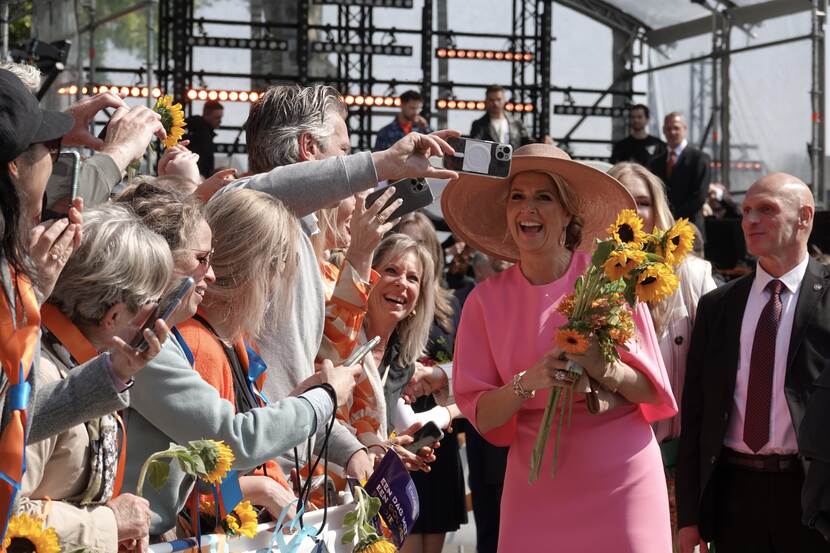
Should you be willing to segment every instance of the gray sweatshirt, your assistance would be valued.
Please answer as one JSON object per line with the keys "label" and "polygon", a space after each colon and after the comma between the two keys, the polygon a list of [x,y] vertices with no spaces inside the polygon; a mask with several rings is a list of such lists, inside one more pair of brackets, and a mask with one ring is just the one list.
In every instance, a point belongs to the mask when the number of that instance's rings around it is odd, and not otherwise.
{"label": "gray sweatshirt", "polygon": [[[325,313],[325,292],[315,254],[309,237],[303,233],[300,249],[298,273],[291,291],[292,299],[290,322],[279,327],[265,329],[258,343],[262,357],[270,369],[263,391],[272,402],[287,397],[296,386],[314,373],[314,361],[322,341]],[[376,185],[378,178],[369,152],[313,162],[304,162],[276,168],[271,171],[238,180],[224,188],[222,192],[242,188],[247,188],[264,192],[276,197],[299,217],[305,217],[316,211]],[[345,466],[351,456],[364,447],[348,429],[336,423],[330,439],[329,455],[332,462]],[[293,462],[282,459],[283,468],[293,467]],[[305,447],[301,445],[298,450],[302,460],[306,455]],[[277,306],[282,298],[275,296],[271,304]]]}

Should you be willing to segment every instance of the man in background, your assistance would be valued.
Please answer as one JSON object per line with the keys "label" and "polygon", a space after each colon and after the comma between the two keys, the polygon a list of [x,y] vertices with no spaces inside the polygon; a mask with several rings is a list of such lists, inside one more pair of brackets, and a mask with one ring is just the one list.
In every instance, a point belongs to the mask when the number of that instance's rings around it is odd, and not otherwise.
{"label": "man in background", "polygon": [[505,95],[503,86],[493,85],[486,88],[485,101],[485,115],[473,122],[469,136],[471,138],[501,143],[509,143],[515,149],[523,145],[533,142],[521,120],[508,116],[504,109],[505,103]]}
{"label": "man in background", "polygon": [[204,104],[202,115],[190,116],[186,121],[186,133],[185,139],[190,141],[188,149],[199,156],[198,165],[201,175],[206,178],[210,177],[214,171],[214,139],[216,135],[215,130],[219,128],[222,121],[224,109],[221,103],[211,100]]}
{"label": "man in background", "polygon": [[431,133],[427,121],[421,114],[423,106],[423,98],[417,91],[409,90],[400,95],[401,104],[400,112],[393,121],[378,131],[373,152],[387,149],[400,139],[414,131],[423,134]]}
{"label": "man in background", "polygon": [[666,150],[660,155],[653,159],[649,167],[652,172],[662,179],[665,184],[672,214],[676,218],[685,217],[704,233],[704,219],[702,209],[708,194],[710,179],[710,160],[707,154],[688,144],[687,137],[688,128],[681,112],[672,112],[665,117],[663,129],[667,144]]}
{"label": "man in background", "polygon": [[666,144],[659,138],[648,133],[647,128],[650,118],[650,112],[648,107],[642,104],[636,104],[630,108],[629,117],[630,135],[614,144],[611,157],[611,164],[622,162],[635,162],[646,167],[650,166],[652,160],[665,152]]}

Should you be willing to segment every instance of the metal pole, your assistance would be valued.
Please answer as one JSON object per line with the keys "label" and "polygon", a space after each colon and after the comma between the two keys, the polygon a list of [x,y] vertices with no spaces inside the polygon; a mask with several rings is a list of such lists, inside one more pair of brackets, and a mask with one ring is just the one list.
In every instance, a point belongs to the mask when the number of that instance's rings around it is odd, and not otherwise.
{"label": "metal pole", "polygon": [[146,10],[147,24],[146,65],[147,71],[147,85],[149,92],[147,99],[147,103],[148,107],[152,107],[153,103],[153,97],[152,93],[155,80],[154,69],[153,46],[155,39],[153,25],[153,18],[155,6],[155,0],[150,0],[147,4]]}
{"label": "metal pole", "polygon": [[715,162],[719,161],[720,153],[719,145],[720,115],[720,106],[719,67],[720,62],[719,51],[720,14],[713,11],[712,18],[712,49],[711,54],[712,66],[711,113],[712,158]]}
{"label": "metal pole", "polygon": [[720,107],[721,127],[721,182],[729,191],[730,187],[731,154],[730,125],[730,66],[731,62],[730,55],[732,22],[730,15],[726,11],[721,18],[721,60],[720,64],[721,74],[721,103]]}
{"label": "metal pole", "polygon": [[424,0],[424,4],[422,12],[421,58],[421,64],[423,83],[422,87],[424,114],[428,121],[431,119],[432,107],[432,40],[433,0]]}
{"label": "metal pole", "polygon": [[[444,48],[449,47],[449,35],[445,34],[448,28],[448,15],[447,0],[437,0],[437,30],[433,32],[438,36],[438,46]],[[445,83],[449,81],[448,59],[441,57],[438,61],[438,79],[439,83]],[[437,127],[442,129],[448,127],[448,113],[445,109],[438,112],[438,122]],[[452,92],[449,87],[439,85],[438,93],[439,97],[447,97]]]}
{"label": "metal pole", "polygon": [[812,86],[810,91],[812,112],[812,130],[811,143],[809,148],[811,167],[811,185],[816,201],[825,206],[829,200],[826,196],[826,190],[824,181],[825,143],[825,124],[824,120],[825,60],[824,52],[825,46],[824,30],[826,18],[827,0],[813,0],[812,19]]}
{"label": "metal pole", "polygon": [[542,21],[541,26],[540,38],[541,44],[540,54],[541,100],[539,108],[539,135],[537,138],[541,139],[546,135],[550,135],[551,97],[552,88],[551,81],[551,75],[552,71],[551,66],[552,44],[552,16],[553,4],[551,0],[543,0],[542,4],[536,9],[543,9],[541,16]]}
{"label": "metal pole", "polygon": [[0,3],[0,60],[4,60],[8,58],[9,54],[9,21],[10,15],[9,4],[9,0],[2,0]]}
{"label": "metal pole", "polygon": [[96,80],[95,68],[96,62],[95,35],[96,27],[95,22],[97,14],[96,13],[96,0],[91,0],[89,4],[88,10],[91,23],[89,26],[89,45],[88,49],[89,65],[89,71],[88,76],[90,85],[94,87]]}

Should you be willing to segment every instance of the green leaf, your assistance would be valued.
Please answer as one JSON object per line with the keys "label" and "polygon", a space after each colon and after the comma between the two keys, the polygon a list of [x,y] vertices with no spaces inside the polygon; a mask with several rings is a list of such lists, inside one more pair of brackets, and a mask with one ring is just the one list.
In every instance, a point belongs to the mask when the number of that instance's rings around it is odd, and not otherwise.
{"label": "green leaf", "polygon": [[636,303],[636,277],[626,280],[626,286],[624,294],[626,301],[630,306],[634,307]]}
{"label": "green leaf", "polygon": [[371,497],[368,501],[367,504],[366,519],[369,520],[373,519],[379,512],[381,505],[381,500],[375,497]]}
{"label": "green leaf", "polygon": [[598,268],[601,268],[608,258],[610,254],[614,249],[615,245],[613,241],[607,240],[598,243],[596,248],[592,256],[592,265]]}
{"label": "green leaf", "polygon": [[341,541],[342,544],[351,544],[354,540],[356,533],[354,529],[348,531],[342,536]]}
{"label": "green leaf", "polygon": [[353,526],[358,523],[358,519],[356,511],[351,511],[344,516],[343,526]]}
{"label": "green leaf", "polygon": [[154,460],[148,465],[147,480],[157,491],[160,490],[168,478],[170,469],[168,461],[158,460]]}

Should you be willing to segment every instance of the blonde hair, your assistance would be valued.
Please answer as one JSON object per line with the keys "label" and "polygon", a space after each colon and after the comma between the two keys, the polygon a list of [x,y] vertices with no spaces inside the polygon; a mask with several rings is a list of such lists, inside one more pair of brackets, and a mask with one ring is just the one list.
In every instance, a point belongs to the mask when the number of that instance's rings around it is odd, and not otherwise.
{"label": "blonde hair", "polygon": [[206,212],[207,220],[213,232],[215,248],[212,264],[216,279],[208,288],[204,302],[207,307],[214,307],[220,312],[226,327],[231,329],[234,335],[224,338],[237,338],[243,334],[256,337],[265,324],[278,324],[290,307],[290,294],[282,294],[276,320],[266,320],[266,314],[277,289],[290,290],[297,271],[298,245],[301,239],[298,221],[280,201],[265,193],[247,189],[228,192],[208,202]]}
{"label": "blonde hair", "polygon": [[453,293],[443,286],[444,260],[444,253],[433,224],[427,216],[420,212],[414,212],[403,216],[396,230],[405,234],[402,229],[407,225],[412,225],[420,230],[420,234],[425,238],[423,244],[432,255],[434,263],[435,313],[435,318],[441,328],[447,332],[453,332],[453,322],[454,308],[452,303]]}
{"label": "blonde hair", "polygon": [[406,366],[414,362],[423,355],[429,339],[429,334],[434,316],[435,294],[434,275],[434,264],[430,252],[423,246],[408,236],[399,233],[390,235],[382,240],[375,252],[372,264],[373,268],[377,270],[390,261],[410,252],[414,253],[420,262],[422,269],[419,298],[413,308],[413,315],[398,323],[396,330],[399,338],[401,347],[399,359],[400,364]]}
{"label": "blonde hair", "polygon": [[328,248],[330,241],[338,245],[344,242],[344,237],[341,237],[336,223],[339,207],[339,203],[334,206],[321,209],[314,213],[317,220],[318,232],[311,237],[312,244],[318,263],[322,265],[328,259],[325,259],[325,253]]}
{"label": "blonde hair", "polygon": [[114,200],[130,207],[150,229],[159,234],[166,240],[173,254],[186,247],[198,224],[205,219],[202,205],[194,196],[182,193],[168,186],[163,180],[158,182],[152,177],[139,177]]}
{"label": "blonde hair", "polygon": [[87,321],[98,323],[113,305],[124,303],[131,312],[136,313],[141,306],[158,298],[167,286],[173,272],[173,262],[169,247],[163,238],[145,226],[137,216],[125,206],[114,204],[104,204],[84,212],[83,237],[80,245],[69,259],[58,280],[49,301],[54,304],[68,317],[75,322]]}
{"label": "blonde hair", "polygon": [[[608,174],[618,180],[627,188],[626,179],[631,178],[638,179],[645,184],[649,192],[652,202],[653,219],[655,228],[665,230],[674,225],[675,220],[671,213],[665,192],[665,188],[662,180],[640,164],[630,162],[622,162],[616,164],[608,170]],[[648,303],[655,329],[658,337],[662,335],[669,323],[670,316],[675,306],[675,302],[679,301],[679,290],[675,293],[659,302],[655,303]]]}

